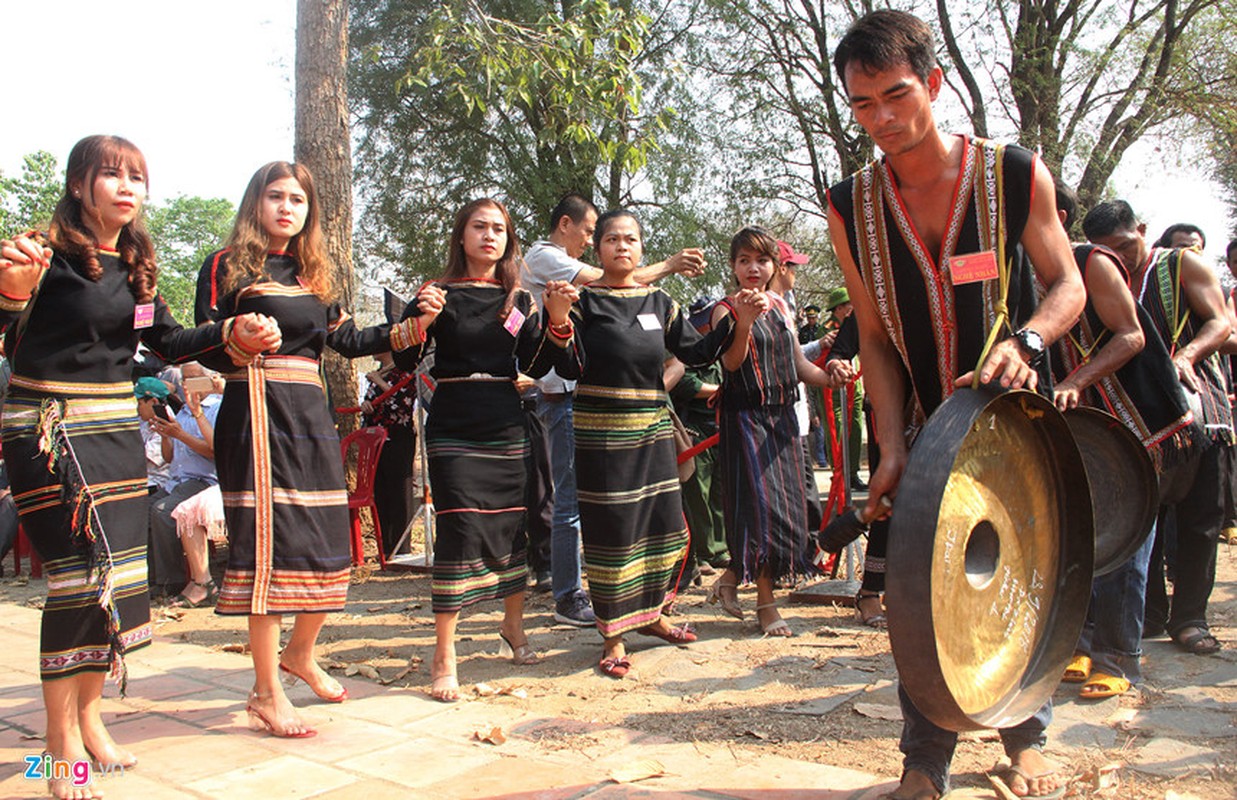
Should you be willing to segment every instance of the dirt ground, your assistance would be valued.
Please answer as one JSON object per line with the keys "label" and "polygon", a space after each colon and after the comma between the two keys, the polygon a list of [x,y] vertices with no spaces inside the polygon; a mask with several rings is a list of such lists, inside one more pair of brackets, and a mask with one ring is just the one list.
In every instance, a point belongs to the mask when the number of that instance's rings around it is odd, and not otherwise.
{"label": "dirt ground", "polygon": [[[895,672],[886,634],[859,625],[851,608],[790,603],[782,612],[798,635],[788,640],[763,638],[753,618],[754,590],[740,592],[749,620],[740,624],[705,603],[707,583],[681,597],[675,623],[690,622],[701,636],[698,644],[678,650],[638,635],[627,638],[636,672],[621,682],[603,678],[594,667],[601,650],[598,633],[554,624],[550,595],[529,592],[526,619],[530,641],[543,657],[539,665],[518,668],[496,657],[500,605],[492,603],[466,611],[460,625],[459,676],[466,695],[501,690],[515,693],[486,700],[519,704],[546,716],[620,725],[679,741],[720,743],[751,756],[772,752],[785,757],[852,768],[893,779],[900,773],[899,721],[877,718],[896,704],[893,686]],[[321,661],[334,671],[410,691],[426,691],[434,641],[428,575],[375,572],[367,567],[356,570],[345,613],[332,615],[322,635]],[[1188,744],[1216,752],[1220,766],[1205,775],[1174,779],[1154,778],[1123,767],[1119,786],[1096,792],[1096,770],[1111,764],[1125,765],[1146,740],[1137,730],[1116,735],[1114,748],[1068,747],[1053,742],[1051,727],[1048,753],[1072,780],[1071,796],[1149,800],[1170,797],[1232,800],[1237,794],[1232,732],[1214,739],[1191,738]],[[1225,709],[1237,708],[1237,547],[1221,546],[1217,587],[1212,599],[1213,630],[1226,647],[1217,657],[1175,655],[1148,669],[1146,690],[1120,698],[1121,710],[1153,708],[1173,686],[1189,685],[1194,674],[1229,674],[1224,686],[1201,687]],[[157,635],[244,655],[244,621],[217,616],[208,610],[171,611],[154,608]],[[1003,755],[994,733],[964,734],[954,763],[954,786],[961,796],[993,797],[986,775]],[[41,581],[8,578],[0,582],[0,602],[40,604],[44,589]],[[852,698],[821,714],[785,713],[785,709],[830,696],[840,683],[859,687]],[[560,740],[543,742],[549,747],[576,747],[566,732]],[[1067,686],[1056,697],[1069,697]]]}

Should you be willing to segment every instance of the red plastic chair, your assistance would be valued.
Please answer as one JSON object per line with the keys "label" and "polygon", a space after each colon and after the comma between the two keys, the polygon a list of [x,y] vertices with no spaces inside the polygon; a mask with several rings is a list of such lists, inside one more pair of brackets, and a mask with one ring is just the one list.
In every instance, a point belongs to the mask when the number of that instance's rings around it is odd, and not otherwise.
{"label": "red plastic chair", "polygon": [[380,454],[387,437],[386,429],[379,427],[366,427],[347,435],[341,442],[341,455],[346,465],[349,449],[355,444],[357,449],[356,487],[348,492],[348,505],[351,533],[351,553],[353,566],[362,564],[364,553],[360,509],[369,507],[374,529],[380,566],[385,568],[386,564],[382,534],[373,489]]}

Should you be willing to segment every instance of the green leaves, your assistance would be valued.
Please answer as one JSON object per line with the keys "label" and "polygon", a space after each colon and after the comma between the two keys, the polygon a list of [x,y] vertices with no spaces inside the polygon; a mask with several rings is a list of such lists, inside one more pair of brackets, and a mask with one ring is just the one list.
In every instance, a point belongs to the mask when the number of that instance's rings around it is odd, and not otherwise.
{"label": "green leaves", "polygon": [[0,234],[7,236],[17,231],[35,228],[46,230],[62,191],[64,179],[54,154],[40,150],[23,157],[23,166],[19,176],[12,178],[0,177]]}
{"label": "green leaves", "polygon": [[159,268],[158,284],[160,292],[176,319],[185,324],[191,324],[197,273],[207,255],[222,246],[230,232],[235,211],[231,203],[225,199],[180,195],[164,206],[146,205],[146,221],[155,245]]}

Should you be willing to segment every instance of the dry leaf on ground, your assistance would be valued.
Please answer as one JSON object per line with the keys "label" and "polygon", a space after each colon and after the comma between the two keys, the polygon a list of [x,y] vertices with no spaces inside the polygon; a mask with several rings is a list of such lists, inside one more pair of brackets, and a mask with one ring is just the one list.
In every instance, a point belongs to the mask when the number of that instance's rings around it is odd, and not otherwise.
{"label": "dry leaf on ground", "polygon": [[646,759],[611,770],[609,778],[617,783],[630,783],[661,776],[665,774],[665,768],[660,762],[650,759]]}
{"label": "dry leaf on ground", "polygon": [[507,737],[502,728],[498,726],[494,726],[489,731],[481,730],[474,731],[474,738],[479,741],[494,745],[502,745],[507,741]]}

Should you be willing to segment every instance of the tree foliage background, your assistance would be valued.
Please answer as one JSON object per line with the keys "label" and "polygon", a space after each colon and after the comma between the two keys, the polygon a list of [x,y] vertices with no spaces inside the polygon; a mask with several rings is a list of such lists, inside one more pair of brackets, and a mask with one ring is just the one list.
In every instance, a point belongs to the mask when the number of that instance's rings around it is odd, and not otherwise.
{"label": "tree foliage background", "polygon": [[[686,297],[728,286],[724,245],[741,223],[763,223],[813,257],[801,278],[807,296],[840,282],[824,230],[827,188],[873,156],[872,144],[854,124],[830,61],[834,48],[851,21],[879,4],[864,0],[504,0],[353,0],[350,85],[357,128],[357,179],[364,210],[360,248],[367,260],[411,284],[440,272],[452,212],[470,198],[489,193],[506,199],[525,243],[543,235],[550,206],[565,190],[583,191],[604,207],[630,205],[642,216],[651,259],[690,245],[705,247],[713,265],[706,280],[670,289]],[[1150,136],[1189,136],[1193,158],[1210,159],[1221,181],[1237,193],[1232,145],[1237,139],[1237,63],[1232,48],[1237,0],[916,0],[892,4],[916,14],[934,27],[950,91],[937,106],[942,128],[1019,142],[1041,153],[1049,167],[1078,189],[1086,207],[1108,196],[1110,178],[1133,144]]]}

